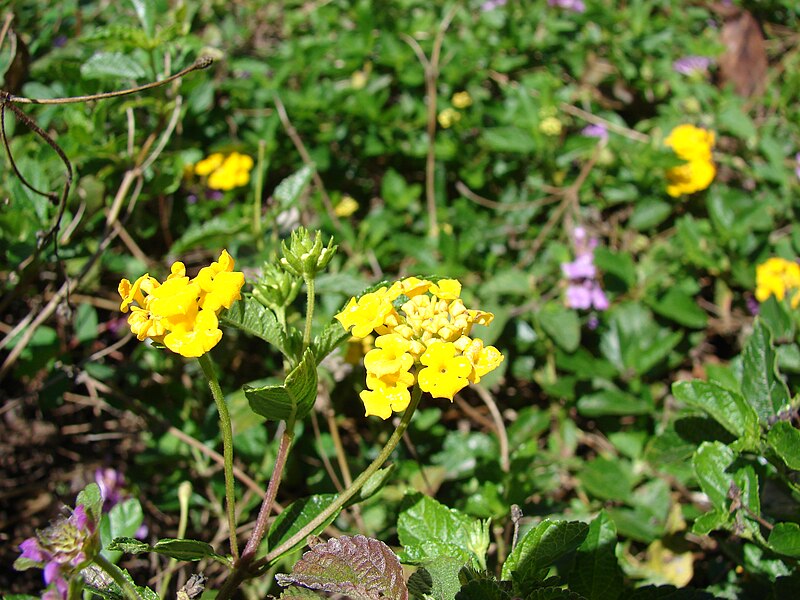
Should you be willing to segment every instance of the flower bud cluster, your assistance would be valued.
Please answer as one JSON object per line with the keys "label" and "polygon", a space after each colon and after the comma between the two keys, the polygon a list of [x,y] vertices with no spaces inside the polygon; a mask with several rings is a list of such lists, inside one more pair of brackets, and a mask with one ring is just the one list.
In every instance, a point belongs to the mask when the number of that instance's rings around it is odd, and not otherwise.
{"label": "flower bud cluster", "polygon": [[305,278],[314,278],[317,273],[325,269],[330,262],[338,247],[333,244],[333,238],[329,240],[327,246],[323,245],[320,232],[316,232],[313,241],[310,233],[305,228],[301,227],[291,233],[288,246],[285,241],[281,242],[283,256],[280,261],[282,268],[292,275]]}
{"label": "flower bud cluster", "polygon": [[15,565],[19,571],[35,566],[43,569],[44,581],[50,588],[44,597],[55,599],[64,599],[68,597],[69,579],[87,565],[99,548],[96,524],[83,505],[79,505],[70,516],[61,518],[42,531],[37,531],[36,536],[24,540],[19,547],[22,552]]}
{"label": "flower bud cluster", "polygon": [[223,249],[217,262],[201,269],[195,278],[188,279],[183,262],[175,262],[171,268],[171,273],[163,283],[146,274],[140,277],[132,284],[128,279],[122,279],[117,289],[122,299],[120,310],[125,313],[129,311],[128,323],[138,340],[150,339],[163,344],[172,351],[186,357],[197,357],[207,352],[221,340],[222,333],[219,329],[217,316],[223,308],[228,308],[241,297],[240,291],[244,283],[244,273],[234,271],[234,259]]}
{"label": "flower bud cluster", "polygon": [[671,197],[678,197],[684,194],[691,194],[708,188],[716,175],[716,168],[712,159],[712,151],[715,141],[714,133],[688,124],[682,124],[673,129],[665,142],[685,164],[669,169],[666,174],[668,179],[667,192]]}
{"label": "flower bud cluster", "polygon": [[357,338],[364,338],[374,331],[378,336],[375,341],[375,348],[367,353],[364,359],[367,389],[360,394],[368,416],[375,415],[385,419],[395,412],[404,411],[410,402],[410,388],[416,381],[422,390],[435,397],[452,399],[456,393],[470,383],[476,383],[501,363],[504,357],[494,346],[483,346],[482,339],[469,337],[473,324],[488,325],[494,317],[491,313],[466,308],[460,297],[461,285],[457,280],[443,279],[436,282],[411,277],[352,299],[335,318]]}
{"label": "flower bud cluster", "polygon": [[297,296],[302,286],[302,280],[272,263],[265,263],[262,276],[253,288],[253,296],[258,302],[274,311],[279,312],[291,304]]}

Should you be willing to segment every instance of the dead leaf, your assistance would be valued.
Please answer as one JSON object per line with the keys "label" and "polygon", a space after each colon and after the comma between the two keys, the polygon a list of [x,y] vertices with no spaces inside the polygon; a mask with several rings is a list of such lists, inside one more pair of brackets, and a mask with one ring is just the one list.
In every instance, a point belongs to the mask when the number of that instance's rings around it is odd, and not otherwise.
{"label": "dead leaf", "polygon": [[749,97],[761,94],[765,89],[768,64],[763,33],[758,23],[749,11],[741,10],[730,10],[718,11],[725,19],[721,33],[721,39],[726,49],[719,60],[721,84],[732,83],[737,94],[744,97]]}

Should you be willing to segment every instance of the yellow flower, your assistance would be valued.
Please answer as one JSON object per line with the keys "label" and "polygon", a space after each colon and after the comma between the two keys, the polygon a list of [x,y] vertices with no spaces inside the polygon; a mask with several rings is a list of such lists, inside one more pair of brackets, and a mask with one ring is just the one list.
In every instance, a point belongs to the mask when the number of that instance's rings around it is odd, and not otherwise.
{"label": "yellow flower", "polygon": [[791,307],[796,308],[800,302],[800,264],[777,257],[772,257],[757,267],[756,272],[756,286],[755,297],[760,302],[764,302],[769,296],[775,296],[777,300],[782,301],[788,292],[794,292],[791,297]]}
{"label": "yellow flower", "polygon": [[393,309],[390,301],[386,300],[381,291],[385,292],[387,288],[381,288],[378,292],[367,293],[357,300],[352,297],[345,309],[335,316],[346,330],[352,329],[352,334],[357,337],[364,337],[368,335],[376,328],[383,325],[385,319]]}
{"label": "yellow flower", "polygon": [[132,284],[126,278],[120,282],[118,289],[122,302],[119,310],[130,313],[128,321],[132,331],[140,341],[149,338],[186,357],[197,357],[207,352],[220,341],[222,333],[219,329],[217,316],[223,307],[227,308],[239,297],[244,281],[244,274],[233,271],[234,261],[224,249],[217,262],[203,268],[196,278],[190,280],[185,274],[185,266],[180,262],[174,263],[166,280],[162,283],[146,274],[139,278]]}
{"label": "yellow flower", "polygon": [[542,120],[539,125],[539,130],[546,135],[552,137],[560,135],[563,127],[561,121],[557,118],[553,116],[549,116]]}
{"label": "yellow flower", "polygon": [[455,93],[452,97],[451,102],[453,106],[458,109],[463,109],[471,106],[473,102],[470,94],[466,91],[462,91]]}
{"label": "yellow flower", "polygon": [[196,164],[194,170],[197,175],[207,177],[207,184],[210,189],[221,190],[225,191],[246,185],[250,179],[250,172],[254,165],[252,157],[234,152],[226,156],[220,153],[214,153]]}
{"label": "yellow flower", "polygon": [[357,211],[359,207],[358,203],[355,199],[348,195],[345,195],[341,200],[334,208],[334,212],[338,217],[345,218],[349,217]]}
{"label": "yellow flower", "polygon": [[468,358],[461,356],[456,356],[456,349],[453,343],[437,341],[431,344],[419,360],[426,367],[419,372],[418,377],[420,388],[435,397],[446,398],[452,401],[454,395],[469,383],[468,378],[472,371],[472,366]]}
{"label": "yellow flower", "polygon": [[665,144],[671,148],[679,158],[683,159],[686,163],[667,170],[667,193],[674,198],[686,194],[691,194],[708,188],[716,174],[716,169],[712,159],[712,151],[715,141],[715,133],[687,124],[682,124],[673,129],[665,140]]}
{"label": "yellow flower", "polygon": [[360,394],[367,414],[388,418],[393,411],[405,410],[410,400],[409,388],[416,383],[425,391],[436,397],[453,399],[453,395],[471,382],[475,382],[502,363],[503,355],[493,346],[484,347],[480,339],[470,339],[469,334],[474,323],[487,324],[492,320],[492,313],[466,308],[460,297],[461,283],[453,279],[442,279],[435,283],[415,277],[409,277],[371,293],[365,294],[359,299],[352,298],[336,319],[356,337],[363,337],[373,332],[379,334],[374,346],[364,357],[367,389]]}
{"label": "yellow flower", "polygon": [[350,82],[351,86],[354,90],[360,90],[364,88],[367,84],[368,76],[365,72],[361,70],[357,70],[352,73]]}
{"label": "yellow flower", "polygon": [[452,127],[456,123],[461,119],[461,113],[451,107],[447,107],[440,112],[437,117],[438,122],[441,127],[445,129]]}

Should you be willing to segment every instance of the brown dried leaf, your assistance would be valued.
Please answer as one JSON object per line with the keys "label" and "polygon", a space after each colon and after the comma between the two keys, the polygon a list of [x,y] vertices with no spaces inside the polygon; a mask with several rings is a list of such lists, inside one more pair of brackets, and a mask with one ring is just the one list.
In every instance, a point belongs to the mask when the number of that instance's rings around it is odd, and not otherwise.
{"label": "brown dried leaf", "polygon": [[727,14],[721,32],[721,39],[726,48],[719,60],[721,83],[733,83],[736,93],[744,97],[754,96],[763,92],[766,82],[768,64],[763,34],[757,21],[748,11],[740,10]]}
{"label": "brown dried leaf", "polygon": [[280,574],[276,575],[276,579],[281,586],[293,584],[313,589],[344,594],[356,600],[408,600],[408,593],[399,559],[389,547],[381,541],[358,535],[351,537],[346,536],[317,545],[303,554],[302,558],[296,563],[290,575]]}

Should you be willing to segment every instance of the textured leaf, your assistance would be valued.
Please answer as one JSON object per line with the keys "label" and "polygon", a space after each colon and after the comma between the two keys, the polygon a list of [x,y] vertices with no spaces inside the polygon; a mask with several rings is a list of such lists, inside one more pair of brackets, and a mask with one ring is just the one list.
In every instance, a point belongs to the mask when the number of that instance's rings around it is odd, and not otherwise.
{"label": "textured leaf", "polygon": [[769,444],[773,449],[781,458],[789,468],[800,471],[800,431],[791,425],[791,423],[784,421],[779,421],[769,430],[767,438]]}
{"label": "textured leaf", "polygon": [[[336,498],[336,494],[321,494],[299,499],[288,506],[275,520],[271,526],[267,535],[266,540],[269,548],[276,548],[281,545],[310,522],[329,505]],[[318,534],[338,516],[338,511],[309,534],[311,535]],[[306,540],[300,540],[292,549],[304,545]]]}
{"label": "textured leaf", "polygon": [[385,598],[392,600],[407,600],[408,593],[399,559],[385,543],[360,535],[351,537],[346,536],[317,545],[303,554],[302,558],[295,564],[290,575],[277,574],[276,579],[280,585],[295,584],[322,591],[344,594],[356,600],[378,600]]}
{"label": "textured leaf", "polygon": [[464,561],[457,558],[441,557],[424,563],[420,568],[412,574],[408,581],[409,592],[414,598],[426,595],[437,600],[448,600],[454,598],[462,585],[459,578],[459,573],[464,565]]}
{"label": "textured leaf", "polygon": [[756,318],[753,332],[746,344],[743,355],[742,393],[746,400],[752,405],[762,422],[767,422],[768,419],[787,407],[789,402],[789,393],[786,385],[776,372],[776,355],[771,342],[771,336],[768,328]]}
{"label": "textured leaf", "polygon": [[267,386],[256,388],[245,385],[243,389],[253,411],[258,414],[270,420],[283,420],[304,419],[312,409],[317,395],[317,375],[313,352],[307,348],[302,360],[286,377],[284,384]]}
{"label": "textured leaf", "polygon": [[712,504],[717,510],[725,513],[728,509],[728,492],[734,477],[725,471],[735,458],[735,454],[730,448],[719,442],[704,442],[697,450],[694,455],[692,461],[695,474],[703,491],[709,498]]}
{"label": "textured leaf", "polygon": [[326,356],[351,337],[350,333],[342,327],[338,321],[334,320],[327,325],[319,335],[315,337],[312,346],[317,364],[319,364]]}
{"label": "textured leaf", "polygon": [[274,313],[269,309],[250,296],[246,296],[234,303],[231,308],[223,312],[220,319],[223,324],[233,326],[249,334],[259,338],[274,346],[284,354],[287,354],[287,346],[284,333]]}
{"label": "textured leaf", "polygon": [[624,501],[628,499],[639,477],[634,471],[632,464],[628,461],[623,459],[609,459],[601,457],[585,464],[578,476],[583,487],[591,494],[596,497],[607,500],[620,500]]}
{"label": "textured leaf", "polygon": [[482,580],[471,581],[464,585],[455,596],[455,600],[512,600],[513,596],[510,592],[505,590],[502,583],[489,579],[480,579]]}
{"label": "textured leaf", "polygon": [[407,499],[398,519],[398,537],[403,548],[406,561],[417,563],[443,556],[458,558],[472,558],[482,567],[489,544],[488,524],[472,518],[455,509],[451,509],[426,496],[416,494]]}
{"label": "textured leaf", "polygon": [[576,554],[575,565],[569,575],[569,588],[573,591],[578,593],[589,600],[615,600],[621,594],[623,585],[623,577],[615,553],[617,534],[614,524],[605,511],[601,511],[591,523],[586,537],[578,549]]}
{"label": "textured leaf", "polygon": [[526,596],[524,600],[557,600],[561,599],[568,600],[585,600],[583,596],[570,590],[557,587],[550,586],[536,589]]}
{"label": "textured leaf", "polygon": [[307,599],[319,600],[320,595],[309,589],[296,586],[291,586],[284,591],[279,595],[279,600],[309,600]]}
{"label": "textured leaf", "polygon": [[727,390],[715,384],[702,381],[681,381],[673,384],[672,391],[677,399],[693,407],[698,408],[706,412],[736,437],[745,438],[747,448],[753,447],[757,444],[759,433],[758,416],[752,406],[748,404],[742,396]]}
{"label": "textured leaf", "polygon": [[205,542],[196,540],[164,538],[157,541],[153,547],[153,551],[179,560],[190,561],[198,560],[209,557],[217,556],[212,546]]}
{"label": "textured leaf", "polygon": [[294,205],[310,181],[314,173],[314,168],[310,166],[306,165],[280,182],[274,191],[273,196],[282,208],[288,208]]}
{"label": "textured leaf", "polygon": [[95,522],[99,522],[102,512],[103,498],[99,486],[95,483],[91,483],[82,490],[78,495],[76,499],[76,506],[84,506],[87,513]]}
{"label": "textured leaf", "polygon": [[775,525],[768,538],[768,542],[772,550],[784,555],[796,558],[800,558],[800,527],[797,523],[783,522]]}
{"label": "textured leaf", "polygon": [[97,52],[84,63],[81,66],[80,71],[82,76],[87,79],[115,78],[136,80],[146,76],[146,71],[139,62],[127,55],[120,52]]}
{"label": "textured leaf", "polygon": [[587,536],[589,525],[579,522],[555,521],[545,520],[532,529],[521,539],[504,564],[502,570],[502,580],[513,580],[517,588],[524,592],[534,583],[544,579],[549,568],[555,561],[579,547]]}
{"label": "textured leaf", "polygon": [[116,552],[120,552],[130,554],[138,554],[153,551],[153,547],[149,544],[140,540],[128,537],[119,537],[114,539],[107,547],[108,550]]}
{"label": "textured leaf", "polygon": [[108,551],[105,547],[108,543],[119,538],[129,538],[135,535],[143,521],[143,512],[138,499],[131,498],[113,506],[109,512],[102,517],[100,529],[101,539],[104,547],[103,554],[113,562],[119,561],[120,553]]}

